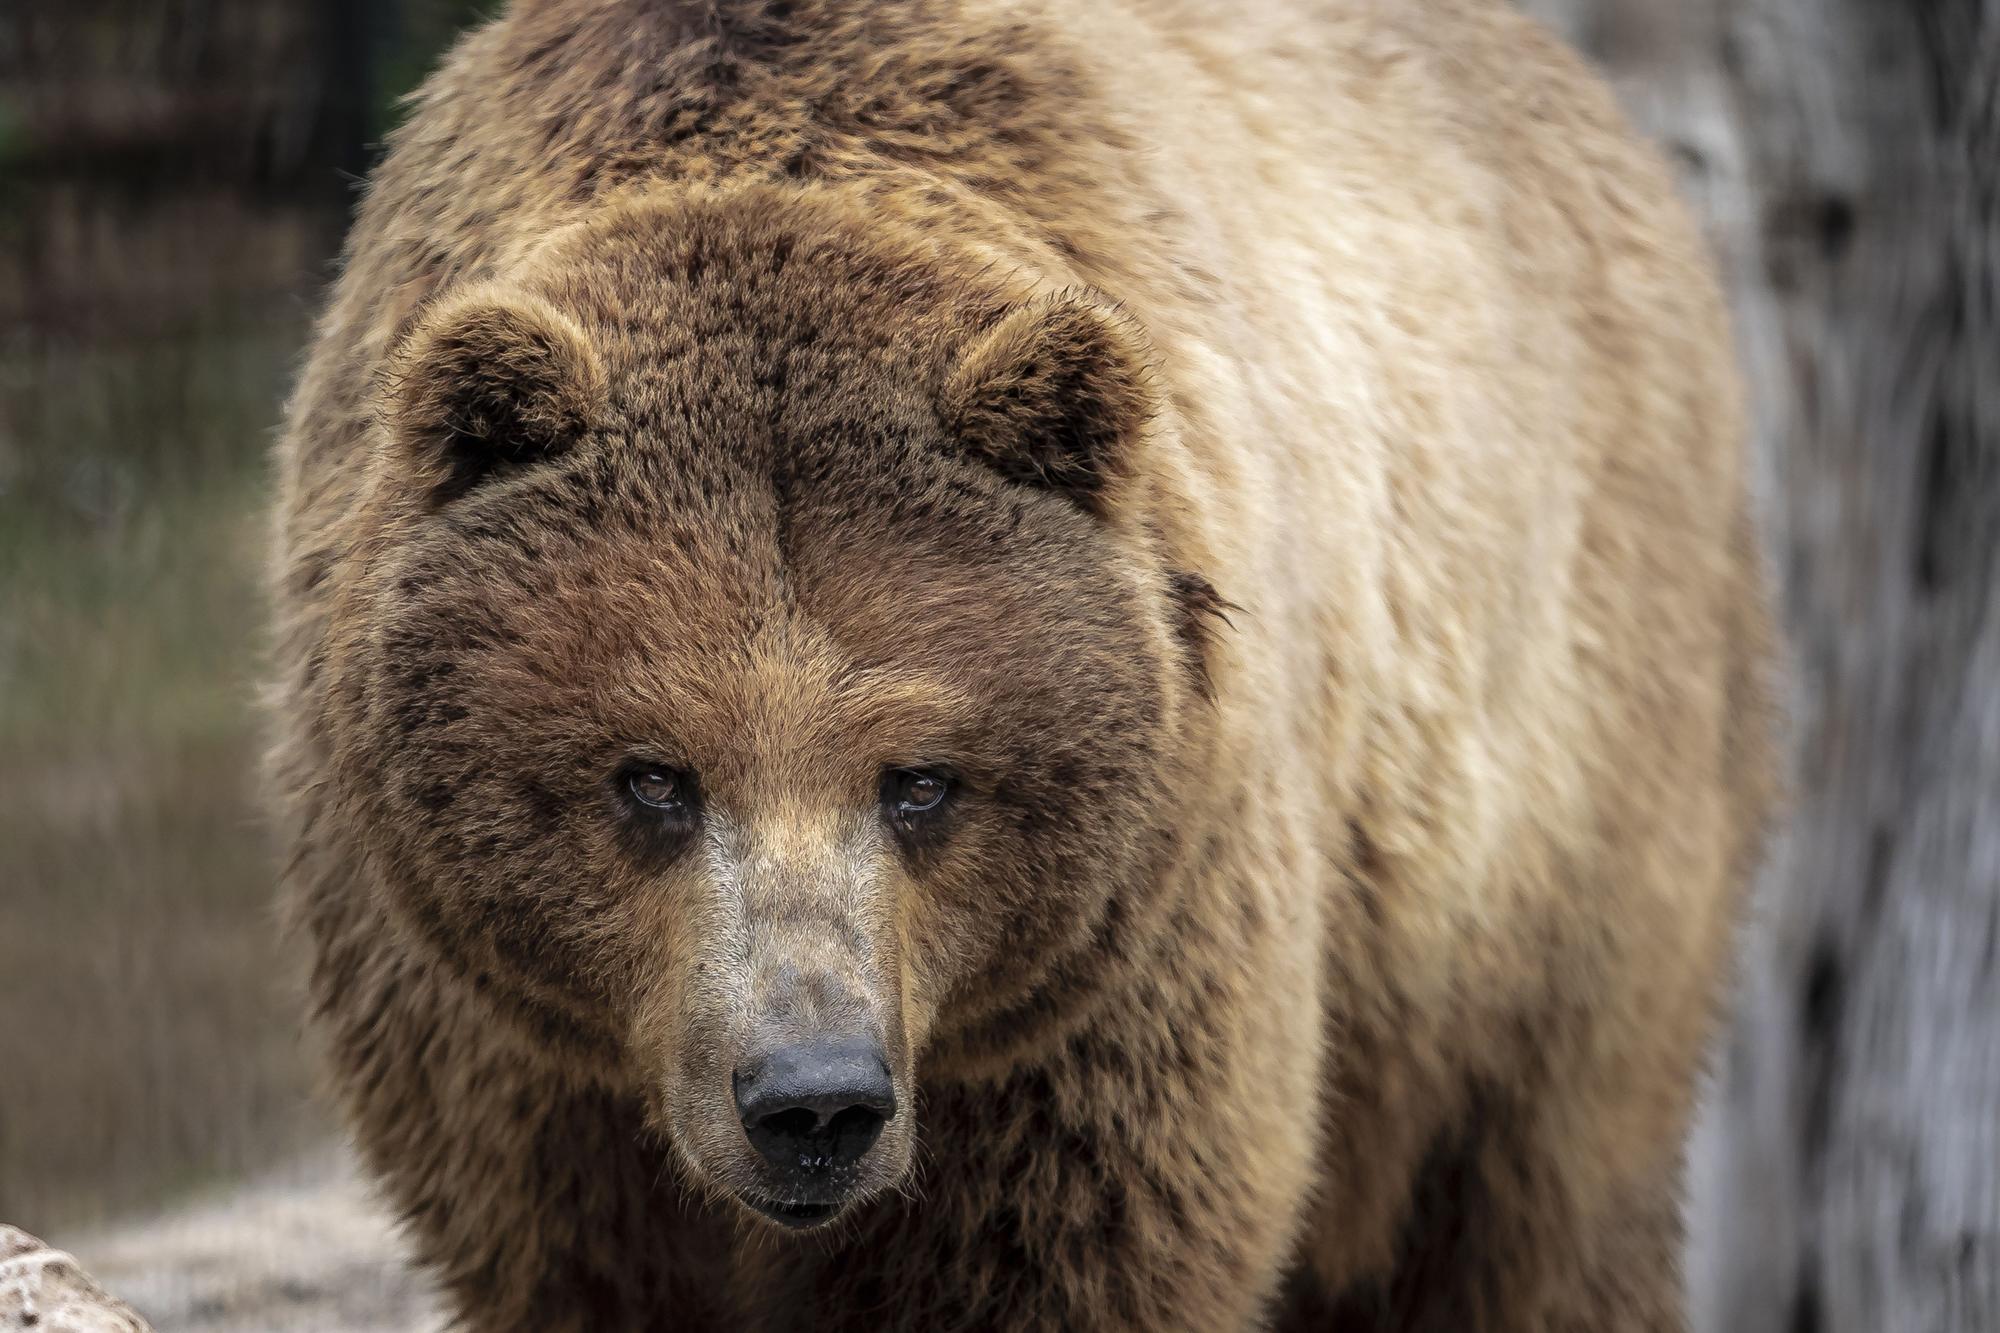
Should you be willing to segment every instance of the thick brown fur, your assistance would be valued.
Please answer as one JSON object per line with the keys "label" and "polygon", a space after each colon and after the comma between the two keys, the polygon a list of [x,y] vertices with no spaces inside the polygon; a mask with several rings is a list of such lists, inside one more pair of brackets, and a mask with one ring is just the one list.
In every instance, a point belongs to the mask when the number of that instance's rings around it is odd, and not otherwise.
{"label": "thick brown fur", "polygon": [[[1662,170],[1573,57],[1495,0],[1043,4],[1036,0],[527,0],[465,40],[424,90],[370,187],[280,450],[276,781],[293,840],[287,901],[314,948],[315,1021],[361,1148],[469,1328],[1677,1331],[1679,1158],[1736,906],[1770,799],[1765,607],[1744,500],[1731,354],[1711,275]],[[761,1188],[726,1091],[746,1043],[771,1027],[879,1036],[901,1097],[848,1211],[817,1233],[784,1234],[737,1203]],[[615,774],[637,759],[700,775],[701,828],[669,838],[621,804]],[[944,823],[897,829],[876,802],[882,768],[940,761],[961,783]]]}

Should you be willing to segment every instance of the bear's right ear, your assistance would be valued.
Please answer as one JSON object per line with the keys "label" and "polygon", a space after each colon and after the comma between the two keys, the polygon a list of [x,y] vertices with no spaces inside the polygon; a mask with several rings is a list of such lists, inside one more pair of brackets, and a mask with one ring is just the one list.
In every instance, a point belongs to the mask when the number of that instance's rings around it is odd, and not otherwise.
{"label": "bear's right ear", "polygon": [[438,505],[457,499],[493,475],[557,456],[579,441],[600,417],[607,383],[600,360],[576,322],[546,302],[523,293],[486,288],[454,296],[426,313],[406,340],[386,380],[385,419],[402,460]]}

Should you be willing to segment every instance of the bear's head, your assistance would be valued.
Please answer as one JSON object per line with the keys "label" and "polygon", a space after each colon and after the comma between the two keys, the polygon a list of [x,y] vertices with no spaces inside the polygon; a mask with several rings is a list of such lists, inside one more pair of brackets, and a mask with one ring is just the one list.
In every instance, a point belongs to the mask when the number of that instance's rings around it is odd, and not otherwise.
{"label": "bear's head", "polygon": [[911,1165],[920,1079],[984,1077],[1087,1018],[1092,998],[1163,912],[1189,805],[1203,793],[1212,588],[1165,554],[1163,507],[1139,464],[1163,440],[1139,331],[1089,294],[1024,287],[946,250],[889,241],[837,209],[755,196],[702,205],[630,205],[553,239],[509,277],[453,290],[420,314],[385,376],[363,531],[336,601],[326,702],[333,789],[362,842],[385,907],[418,956],[448,972],[564,1072],[633,1091],[695,1180],[781,1222],[810,1226],[899,1181]]}

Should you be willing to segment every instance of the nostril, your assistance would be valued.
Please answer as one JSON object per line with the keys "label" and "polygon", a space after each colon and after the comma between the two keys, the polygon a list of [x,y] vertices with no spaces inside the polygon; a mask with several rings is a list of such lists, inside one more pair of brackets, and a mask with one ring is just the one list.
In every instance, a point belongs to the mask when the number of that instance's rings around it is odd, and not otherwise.
{"label": "nostril", "polygon": [[881,1112],[871,1107],[856,1105],[837,1112],[828,1123],[827,1131],[836,1137],[869,1135],[871,1139],[874,1134],[878,1133],[885,1119]]}
{"label": "nostril", "polygon": [[819,1127],[819,1116],[804,1106],[768,1114],[757,1122],[757,1127],[764,1133],[778,1138],[803,1140],[812,1135]]}

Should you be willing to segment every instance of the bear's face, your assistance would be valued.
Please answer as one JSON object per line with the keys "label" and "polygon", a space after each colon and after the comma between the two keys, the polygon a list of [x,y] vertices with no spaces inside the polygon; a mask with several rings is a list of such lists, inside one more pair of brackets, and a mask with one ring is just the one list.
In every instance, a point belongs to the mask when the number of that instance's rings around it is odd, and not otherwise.
{"label": "bear's face", "polygon": [[515,1019],[538,1051],[638,1092],[694,1176],[781,1222],[810,1225],[899,1180],[911,1161],[915,1070],[991,1054],[1027,1031],[1135,904],[1176,835],[1175,803],[1197,761],[1200,668],[1185,625],[1185,581],[1150,557],[1147,534],[1118,510],[1121,452],[1138,448],[1147,420],[1131,334],[1113,314],[1083,299],[974,299],[929,270],[827,226],[810,242],[779,224],[638,212],[555,247],[529,280],[465,291],[426,313],[389,375],[368,542],[339,604],[329,722],[337,788],[356,816],[389,907],[415,944]]}

